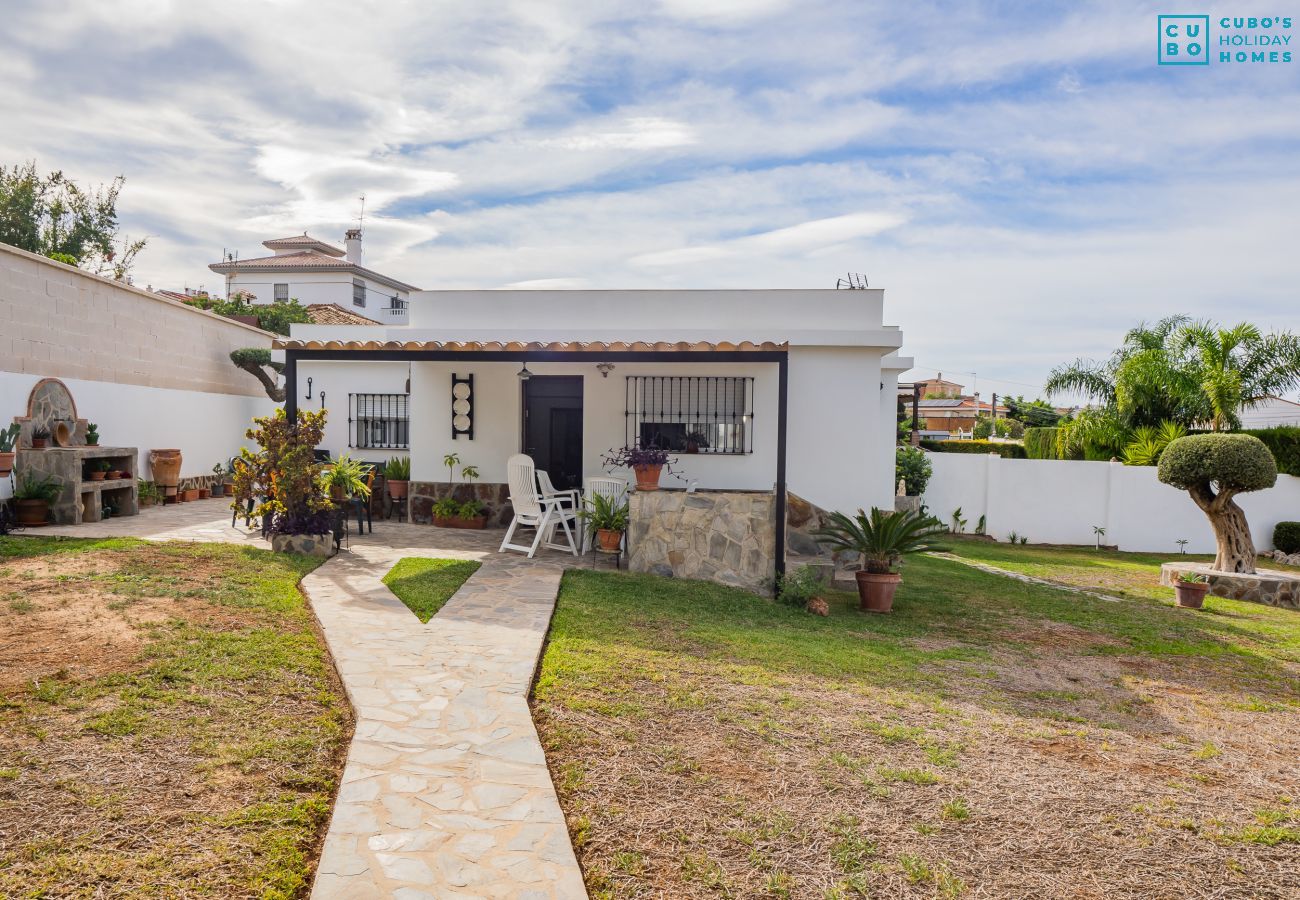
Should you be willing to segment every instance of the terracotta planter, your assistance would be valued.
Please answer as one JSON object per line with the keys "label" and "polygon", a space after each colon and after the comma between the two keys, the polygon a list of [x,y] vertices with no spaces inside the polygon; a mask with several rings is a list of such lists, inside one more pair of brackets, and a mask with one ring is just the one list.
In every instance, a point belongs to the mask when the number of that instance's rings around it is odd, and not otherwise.
{"label": "terracotta planter", "polygon": [[623,532],[614,530],[601,528],[596,531],[598,549],[602,552],[615,553],[619,551],[622,538]]}
{"label": "terracotta planter", "polygon": [[156,498],[152,497],[143,497],[138,499],[138,505],[142,508],[148,508],[153,506],[157,503]]}
{"label": "terracotta planter", "polygon": [[154,482],[165,488],[176,488],[179,483],[179,475],[183,458],[180,449],[155,449],[150,451],[149,459]]}
{"label": "terracotta planter", "polygon": [[487,516],[481,516],[470,518],[464,518],[459,516],[449,517],[434,516],[432,520],[434,525],[438,527],[479,530],[486,528]]}
{"label": "terracotta planter", "polygon": [[1183,608],[1198,609],[1202,608],[1205,597],[1211,586],[1207,583],[1192,583],[1176,582],[1175,587],[1176,602],[1178,606]]}
{"label": "terracotta planter", "polygon": [[183,491],[184,499],[186,502],[190,502],[198,500],[200,495],[200,490],[193,488]]}
{"label": "terracotta planter", "polygon": [[14,464],[16,460],[16,452],[0,452],[0,477],[8,476],[12,472]]}
{"label": "terracotta planter", "polygon": [[390,497],[395,500],[406,498],[408,494],[409,481],[388,480],[387,484]]}
{"label": "terracotta planter", "polygon": [[111,470],[106,473],[106,480],[120,480],[124,477],[124,473],[119,470]]}
{"label": "terracotta planter", "polygon": [[900,575],[892,573],[873,573],[860,571],[855,573],[860,601],[860,610],[865,612],[886,613],[891,611],[895,593],[898,585],[902,580]]}
{"label": "terracotta planter", "polygon": [[341,485],[337,485],[331,484],[329,487],[329,493],[332,500],[341,502],[345,500],[346,498],[345,488]]}
{"label": "terracotta planter", "polygon": [[637,484],[637,490],[644,491],[655,491],[659,489],[659,479],[664,465],[646,465],[634,467]]}
{"label": "terracotta planter", "polygon": [[45,449],[47,445],[47,438],[31,438],[31,445],[32,449]]}
{"label": "terracotta planter", "polygon": [[53,430],[52,436],[56,446],[65,448],[71,445],[72,433],[66,423],[61,422],[56,424]]}
{"label": "terracotta planter", "polygon": [[209,488],[198,488],[198,499],[202,500],[205,499],[209,499],[211,496],[211,492]]}
{"label": "terracotta planter", "polygon": [[37,500],[29,499],[15,501],[17,523],[21,526],[30,527],[39,527],[47,524],[49,505],[46,500]]}
{"label": "terracotta planter", "polygon": [[92,481],[102,481],[106,479],[108,473],[104,471],[91,471],[89,478]]}

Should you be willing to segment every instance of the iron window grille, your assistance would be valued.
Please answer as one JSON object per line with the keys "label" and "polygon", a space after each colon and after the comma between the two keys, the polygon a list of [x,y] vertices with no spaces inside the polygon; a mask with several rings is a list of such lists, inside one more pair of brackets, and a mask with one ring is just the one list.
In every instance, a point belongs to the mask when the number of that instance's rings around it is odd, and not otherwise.
{"label": "iron window grille", "polygon": [[409,449],[409,396],[405,394],[349,394],[349,446],[353,448],[374,449]]}
{"label": "iron window grille", "polygon": [[628,446],[659,447],[673,452],[724,455],[739,455],[753,453],[754,377],[678,376],[627,376],[625,391],[625,441]]}
{"label": "iron window grille", "polygon": [[366,285],[364,281],[360,279],[353,279],[352,297],[354,306],[366,307]]}
{"label": "iron window grille", "polygon": [[289,299],[289,283],[274,283],[274,300],[280,302],[287,302]]}

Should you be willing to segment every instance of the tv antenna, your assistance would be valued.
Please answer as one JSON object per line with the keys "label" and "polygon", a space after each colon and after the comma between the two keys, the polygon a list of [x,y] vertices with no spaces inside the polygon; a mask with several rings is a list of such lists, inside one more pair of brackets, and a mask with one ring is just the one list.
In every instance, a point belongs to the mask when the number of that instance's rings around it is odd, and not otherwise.
{"label": "tv antenna", "polygon": [[359,231],[363,230],[365,205],[366,197],[364,193],[360,195],[360,212],[358,220],[358,229]]}
{"label": "tv antenna", "polygon": [[861,290],[867,289],[868,283],[866,275],[858,273],[847,273],[846,277],[837,278],[836,289]]}

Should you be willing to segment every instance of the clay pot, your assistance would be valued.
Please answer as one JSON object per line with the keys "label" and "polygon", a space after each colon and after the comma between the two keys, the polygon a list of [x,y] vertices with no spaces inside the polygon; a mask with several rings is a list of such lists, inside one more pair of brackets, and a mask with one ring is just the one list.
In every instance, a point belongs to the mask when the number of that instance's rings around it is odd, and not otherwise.
{"label": "clay pot", "polygon": [[331,484],[329,487],[329,493],[332,500],[337,501],[342,501],[346,499],[345,488],[341,485],[337,485]]}
{"label": "clay pot", "polygon": [[192,502],[198,500],[200,496],[200,491],[194,487],[183,491],[183,498],[185,502]]}
{"label": "clay pot", "polygon": [[31,440],[31,445],[32,449],[45,449],[47,446],[47,438],[39,438],[33,437]]}
{"label": "clay pot", "polygon": [[390,497],[395,500],[406,498],[408,494],[409,481],[388,480],[387,484]]}
{"label": "clay pot", "polygon": [[49,505],[47,501],[38,499],[15,500],[17,524],[27,527],[39,527],[47,524]]}
{"label": "clay pot", "polygon": [[480,530],[486,527],[487,516],[481,516],[470,518],[464,518],[459,516],[447,517],[433,516],[432,523],[437,527]]}
{"label": "clay pot", "polygon": [[855,573],[860,601],[860,610],[865,612],[886,613],[891,611],[896,590],[902,579],[900,575],[893,573],[875,573],[860,571]]}
{"label": "clay pot", "polygon": [[6,477],[12,472],[16,457],[16,452],[0,452],[0,477]]}
{"label": "clay pot", "polygon": [[659,481],[663,465],[643,465],[634,467],[637,484],[637,490],[644,491],[655,491],[659,489]]}
{"label": "clay pot", "polygon": [[209,499],[211,495],[211,492],[209,488],[198,488],[198,499]]}
{"label": "clay pot", "polygon": [[1175,588],[1176,602],[1178,606],[1183,608],[1198,609],[1202,608],[1205,597],[1211,586],[1207,583],[1195,583],[1175,582]]}
{"label": "clay pot", "polygon": [[176,488],[179,483],[179,474],[182,463],[182,452],[178,449],[156,449],[150,451],[150,462],[153,481],[162,487]]}
{"label": "clay pot", "polygon": [[91,472],[89,476],[91,481],[101,481],[105,480],[108,474],[107,472],[97,470]]}
{"label": "clay pot", "polygon": [[63,422],[59,422],[53,428],[52,436],[56,446],[65,448],[71,445],[72,433],[67,424]]}
{"label": "clay pot", "polygon": [[597,530],[596,534],[597,538],[598,548],[601,552],[615,553],[619,551],[623,532],[619,531],[601,528]]}

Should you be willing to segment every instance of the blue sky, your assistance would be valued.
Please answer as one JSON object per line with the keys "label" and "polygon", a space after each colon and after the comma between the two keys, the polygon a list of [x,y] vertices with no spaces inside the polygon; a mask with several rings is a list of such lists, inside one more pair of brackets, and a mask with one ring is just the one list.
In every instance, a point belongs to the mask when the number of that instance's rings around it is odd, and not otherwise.
{"label": "blue sky", "polygon": [[[127,232],[151,237],[135,278],[158,287],[219,286],[206,267],[227,247],[251,256],[264,238],[303,231],[338,240],[367,196],[367,264],[422,287],[827,287],[848,270],[886,289],[887,320],[902,326],[919,372],[978,373],[981,391],[1032,392],[1055,363],[1107,352],[1132,323],[1176,312],[1300,329],[1294,236],[1300,229],[1300,64],[1163,68],[1155,65],[1156,16],[1170,7],[1138,3],[887,3],[792,0],[676,0],[612,2],[121,2],[1,2],[6,18],[0,49],[0,162],[29,159],[89,182],[127,176],[121,211]],[[1217,3],[1193,12],[1248,16],[1260,11]]]}

